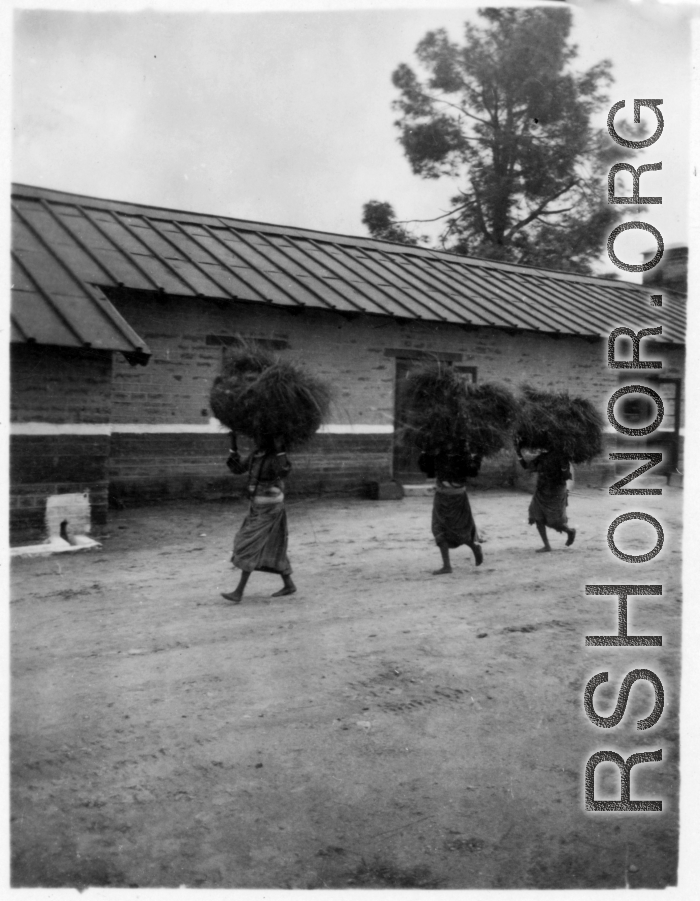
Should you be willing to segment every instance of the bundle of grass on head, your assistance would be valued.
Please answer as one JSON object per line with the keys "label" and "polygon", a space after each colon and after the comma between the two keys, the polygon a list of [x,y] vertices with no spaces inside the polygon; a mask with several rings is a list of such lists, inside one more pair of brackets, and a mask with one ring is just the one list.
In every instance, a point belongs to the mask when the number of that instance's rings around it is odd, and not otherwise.
{"label": "bundle of grass on head", "polygon": [[210,406],[215,416],[232,431],[251,437],[260,448],[277,439],[288,450],[307,443],[327,417],[330,408],[331,392],[327,385],[297,364],[280,359],[254,344],[243,343],[227,354],[222,375],[215,379],[210,396]]}
{"label": "bundle of grass on head", "polygon": [[540,449],[560,454],[575,464],[586,463],[601,453],[603,421],[601,416],[591,402],[583,398],[569,396],[567,392],[559,393],[539,391],[529,386],[522,386],[518,409],[518,418],[515,430],[515,444],[533,449]]}
{"label": "bundle of grass on head", "polygon": [[487,457],[497,453],[510,444],[512,437],[512,429],[517,416],[517,403],[512,393],[504,386],[493,383],[466,384],[466,428],[469,449],[474,453]]}
{"label": "bundle of grass on head", "polygon": [[510,441],[511,428],[516,416],[516,402],[509,390],[499,385],[486,383],[479,385],[466,384],[452,366],[436,361],[419,366],[408,375],[405,383],[406,417],[404,430],[421,450],[433,452],[449,448],[474,453],[486,457],[497,453]]}

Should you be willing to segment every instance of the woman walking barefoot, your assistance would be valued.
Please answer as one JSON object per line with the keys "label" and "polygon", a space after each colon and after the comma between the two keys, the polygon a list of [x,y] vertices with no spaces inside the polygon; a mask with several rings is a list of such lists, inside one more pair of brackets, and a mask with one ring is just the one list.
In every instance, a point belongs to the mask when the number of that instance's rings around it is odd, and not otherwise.
{"label": "woman walking barefoot", "polygon": [[292,469],[280,440],[269,440],[258,447],[245,459],[241,459],[236,444],[236,435],[232,433],[232,447],[226,464],[234,474],[248,473],[249,512],[235,537],[232,560],[233,564],[241,570],[240,580],[233,592],[221,594],[225,599],[235,604],[240,603],[248,580],[253,571],[278,573],[282,577],[283,587],[273,597],[291,595],[297,591],[291,576],[292,570],[287,554],[288,532],[284,496],[284,479]]}
{"label": "woman walking barefoot", "polygon": [[466,491],[466,478],[478,474],[481,463],[480,456],[456,450],[453,445],[446,445],[444,449],[433,454],[424,452],[420,455],[418,463],[422,471],[430,478],[437,477],[432,516],[432,532],[442,557],[442,568],[433,572],[433,576],[452,572],[449,551],[463,545],[470,547],[474,555],[476,567],[483,563],[483,553]]}
{"label": "woman walking barefoot", "polygon": [[530,504],[528,512],[530,525],[535,524],[544,545],[537,552],[551,552],[551,547],[546,531],[547,527],[567,535],[566,546],[571,546],[575,540],[576,530],[569,527],[566,510],[568,503],[568,492],[566,483],[572,476],[568,459],[560,454],[552,451],[542,451],[531,460],[525,460],[522,456],[522,447],[518,444],[516,451],[521,466],[528,471],[537,473],[536,489]]}

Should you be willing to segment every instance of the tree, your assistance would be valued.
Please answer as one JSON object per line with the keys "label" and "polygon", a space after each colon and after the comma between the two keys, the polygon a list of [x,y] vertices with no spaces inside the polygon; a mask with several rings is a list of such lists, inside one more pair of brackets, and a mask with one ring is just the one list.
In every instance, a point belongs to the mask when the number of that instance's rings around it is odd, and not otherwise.
{"label": "tree", "polygon": [[414,236],[411,232],[396,221],[396,216],[392,205],[386,202],[372,200],[364,204],[362,221],[373,237],[404,244],[413,245],[424,242],[428,239],[423,236]]}
{"label": "tree", "polygon": [[[452,43],[444,29],[429,32],[419,43],[415,53],[427,76],[422,82],[408,65],[400,64],[391,77],[401,96],[393,104],[402,116],[396,121],[401,145],[414,173],[425,179],[452,178],[458,187],[448,212],[435,218],[445,220],[440,242],[445,249],[474,256],[589,273],[609,233],[621,216],[620,207],[607,204],[605,177],[611,164],[628,155],[602,131],[591,126],[592,115],[609,103],[604,91],[612,81],[610,61],[604,60],[581,74],[570,69],[578,48],[568,42],[572,19],[569,10],[549,8],[479,9],[484,25],[465,24],[463,45]],[[386,236],[393,229],[394,241],[411,234],[394,218],[391,206],[374,201],[365,206],[364,221],[373,236]],[[380,229],[367,209],[384,207],[389,214]]]}

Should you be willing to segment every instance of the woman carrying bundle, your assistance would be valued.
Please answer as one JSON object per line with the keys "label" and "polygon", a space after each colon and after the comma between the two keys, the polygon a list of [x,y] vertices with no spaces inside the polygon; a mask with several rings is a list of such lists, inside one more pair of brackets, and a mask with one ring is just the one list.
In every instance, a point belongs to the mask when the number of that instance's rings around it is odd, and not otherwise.
{"label": "woman carrying bundle", "polygon": [[544,450],[530,460],[525,460],[522,455],[522,445],[517,444],[516,451],[521,466],[528,471],[537,473],[536,489],[528,509],[529,525],[535,524],[544,546],[536,552],[550,552],[551,548],[546,530],[548,527],[567,535],[566,546],[571,546],[575,540],[576,530],[569,527],[566,510],[568,502],[567,480],[572,478],[569,460],[560,453]]}
{"label": "woman carrying bundle", "polygon": [[240,603],[245,587],[252,571],[276,573],[282,577],[283,587],[271,596],[276,597],[290,595],[297,591],[291,576],[292,570],[287,554],[288,532],[284,496],[284,479],[292,469],[280,439],[265,441],[245,459],[241,458],[237,449],[235,433],[232,433],[232,447],[226,464],[234,474],[248,473],[248,492],[250,503],[248,514],[235,537],[232,560],[233,564],[241,570],[240,580],[233,592],[221,594],[225,599],[235,604]]}
{"label": "woman carrying bundle", "polygon": [[[566,509],[568,502],[567,480],[571,478],[570,463],[577,465],[589,462],[602,452],[602,418],[597,408],[586,398],[569,396],[567,392],[546,392],[523,385],[518,405],[519,414],[515,430],[515,448],[523,469],[537,473],[536,490],[529,507],[529,524],[535,524],[544,546],[538,552],[551,552],[546,530],[547,526],[567,535],[566,546],[572,546],[576,536],[576,530],[568,526]],[[525,461],[521,453],[523,446],[540,452],[532,459]]]}
{"label": "woman carrying bundle", "polygon": [[[288,532],[284,499],[284,479],[292,469],[285,453],[288,448],[301,446],[311,440],[328,414],[331,397],[330,388],[299,365],[272,356],[254,343],[241,340],[240,345],[227,355],[222,374],[215,379],[210,394],[211,412],[231,430],[232,446],[227,465],[236,474],[248,473],[249,511],[234,541],[233,564],[241,569],[240,581],[233,592],[223,594],[224,598],[234,603],[240,602],[251,571],[276,572],[282,577],[284,587],[272,597],[290,595],[296,592],[287,555]],[[236,434],[243,434],[254,441],[255,451],[243,461],[237,451]]]}
{"label": "woman carrying bundle", "polygon": [[466,489],[466,478],[476,476],[480,470],[481,456],[462,450],[458,450],[453,443],[447,443],[444,448],[434,453],[422,452],[418,461],[421,470],[430,478],[437,478],[432,515],[432,532],[442,557],[442,568],[433,572],[434,575],[452,573],[449,550],[465,545],[472,549],[477,567],[483,562],[483,554]]}
{"label": "woman carrying bundle", "polygon": [[451,365],[438,360],[424,363],[408,374],[404,386],[406,432],[421,451],[419,466],[426,475],[437,478],[432,517],[432,531],[441,554],[443,565],[434,575],[452,573],[449,551],[462,545],[470,546],[478,567],[484,560],[466,489],[466,478],[478,475],[482,458],[497,454],[510,439],[511,429],[517,410],[514,398],[508,389],[492,383],[468,384]]}

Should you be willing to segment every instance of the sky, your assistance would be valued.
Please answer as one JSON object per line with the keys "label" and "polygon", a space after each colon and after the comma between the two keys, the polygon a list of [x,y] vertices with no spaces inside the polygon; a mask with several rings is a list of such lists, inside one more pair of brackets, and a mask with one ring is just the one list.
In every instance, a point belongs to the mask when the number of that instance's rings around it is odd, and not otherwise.
{"label": "sky", "polygon": [[[401,61],[414,65],[414,49],[426,31],[444,26],[457,41],[465,20],[476,18],[475,6],[464,3],[455,9],[426,3],[423,8],[250,13],[192,12],[164,11],[163,4],[149,11],[105,11],[104,5],[81,3],[81,11],[24,8],[15,10],[12,80],[12,180],[24,183],[119,200],[351,234],[363,234],[362,205],[370,199],[390,201],[401,219],[432,218],[446,211],[455,186],[448,178],[429,182],[413,175],[397,141],[391,73]],[[690,38],[686,10],[653,2],[588,0],[576,8],[572,39],[580,46],[576,68],[582,70],[605,58],[612,59],[616,81],[610,92],[610,101],[663,97],[664,135],[634,163],[662,162],[663,170],[642,176],[642,193],[663,196],[663,205],[651,207],[644,218],[661,231],[666,244],[687,243]],[[641,250],[656,248],[644,232],[626,232],[615,244],[619,257],[635,263]]]}

